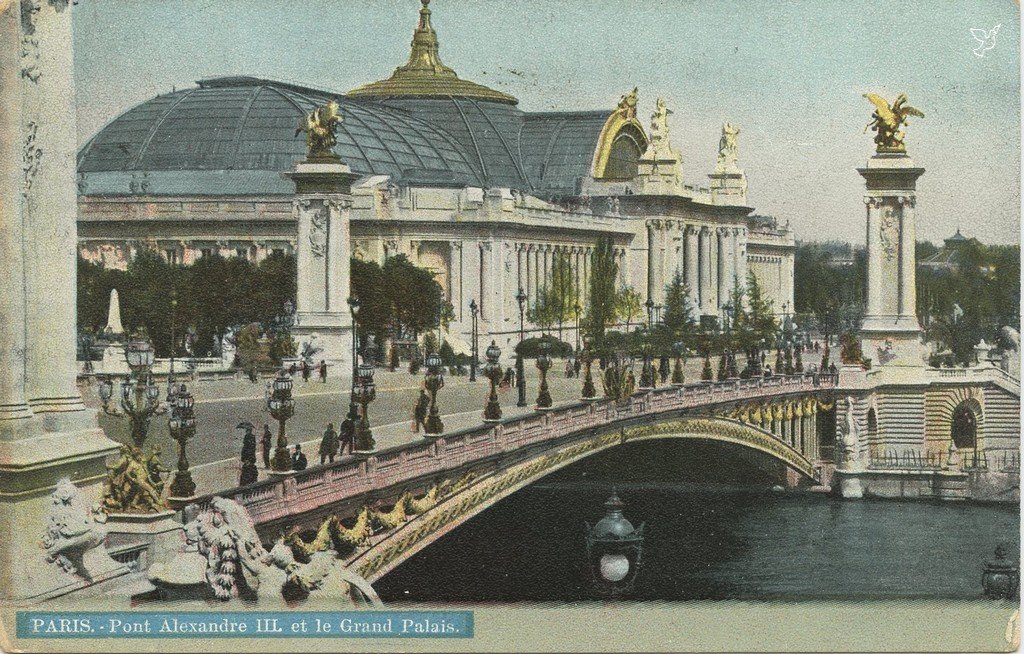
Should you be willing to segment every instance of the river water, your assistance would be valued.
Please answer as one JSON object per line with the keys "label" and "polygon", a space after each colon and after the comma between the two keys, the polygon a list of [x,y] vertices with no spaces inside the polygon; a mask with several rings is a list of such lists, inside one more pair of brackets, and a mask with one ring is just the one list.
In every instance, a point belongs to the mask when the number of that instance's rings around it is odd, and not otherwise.
{"label": "river water", "polygon": [[982,566],[999,543],[1012,553],[1019,552],[1019,510],[1017,506],[879,500],[845,501],[812,492],[780,490],[771,472],[747,464],[735,465],[730,446],[683,441],[655,441],[632,444],[596,455],[549,476],[503,500],[440,539],[375,584],[384,602],[573,601],[595,598],[584,571],[583,521],[596,522],[605,513],[602,505],[614,488],[626,503],[625,516],[635,524],[647,523],[643,566],[632,597],[639,600],[881,598],[979,598]]}

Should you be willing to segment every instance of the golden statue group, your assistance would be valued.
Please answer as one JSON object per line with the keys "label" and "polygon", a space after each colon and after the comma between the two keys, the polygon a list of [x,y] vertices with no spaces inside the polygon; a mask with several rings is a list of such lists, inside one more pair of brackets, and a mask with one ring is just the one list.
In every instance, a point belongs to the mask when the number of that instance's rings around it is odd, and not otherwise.
{"label": "golden statue group", "polygon": [[872,122],[865,127],[865,132],[870,128],[876,133],[874,138],[877,153],[905,153],[906,149],[903,142],[904,134],[901,127],[908,124],[907,117],[912,116],[924,118],[924,113],[906,103],[908,99],[905,93],[901,93],[891,105],[882,97],[873,93],[867,93],[863,96],[874,104],[875,110],[872,116]]}
{"label": "golden statue group", "polygon": [[342,121],[339,104],[332,100],[324,105],[316,107],[313,111],[307,114],[296,131],[296,135],[305,132],[309,159],[338,159],[332,150],[336,142],[336,133],[337,127]]}

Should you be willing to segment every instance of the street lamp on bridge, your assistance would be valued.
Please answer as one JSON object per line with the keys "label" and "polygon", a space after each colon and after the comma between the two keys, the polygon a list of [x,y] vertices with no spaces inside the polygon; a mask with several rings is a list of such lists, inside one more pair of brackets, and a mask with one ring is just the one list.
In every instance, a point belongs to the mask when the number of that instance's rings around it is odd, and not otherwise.
{"label": "street lamp on bridge", "polygon": [[196,486],[189,470],[189,464],[186,453],[186,442],[196,434],[196,423],[194,415],[194,398],[188,391],[185,384],[181,384],[179,389],[174,393],[174,400],[168,425],[171,437],[178,443],[178,455],[177,470],[170,491],[171,496],[177,498],[186,498],[191,497],[195,494]]}
{"label": "street lamp on bridge", "polygon": [[360,302],[358,298],[350,296],[347,300],[352,319],[352,346],[351,350],[352,360],[352,376],[350,390],[350,400],[347,418],[354,425],[359,425],[359,413],[356,400],[356,388],[359,375],[358,366],[358,335],[357,322],[360,306]]}
{"label": "street lamp on bridge", "polygon": [[471,358],[469,381],[476,382],[476,371],[478,359],[478,318],[479,308],[475,299],[471,299],[469,306],[471,312],[472,322]]}
{"label": "street lamp on bridge", "polygon": [[368,357],[364,357],[364,362],[357,367],[358,377],[358,382],[353,391],[353,398],[361,407],[359,418],[355,425],[355,452],[364,455],[374,453],[375,443],[369,424],[368,415],[368,405],[375,399],[374,368],[372,364],[365,362]]}
{"label": "street lamp on bridge", "polygon": [[291,458],[288,451],[288,444],[286,434],[286,421],[294,415],[295,402],[292,396],[292,379],[282,368],[272,383],[272,391],[267,400],[267,407],[273,418],[279,422],[279,429],[276,448],[272,460],[272,468],[274,473],[285,473],[291,469]]}
{"label": "street lamp on bridge", "polygon": [[552,362],[549,352],[550,348],[550,343],[544,340],[540,344],[540,352],[537,358],[536,365],[540,372],[540,387],[537,399],[537,409],[550,409],[553,403],[549,390],[547,380],[547,373],[551,366]]}
{"label": "street lamp on bridge", "polygon": [[516,349],[516,377],[518,396],[517,407],[527,407],[526,392],[525,367],[523,361],[523,356],[521,350],[525,336],[524,327],[524,319],[525,305],[528,298],[521,286],[516,296],[518,304],[520,317],[519,344]]}
{"label": "street lamp on bridge", "polygon": [[497,393],[497,386],[502,374],[501,366],[499,362],[501,350],[492,339],[492,342],[486,351],[487,362],[483,369],[483,374],[490,380],[490,387],[488,399],[484,413],[484,422],[496,422],[500,421],[502,415]]}
{"label": "street lamp on bridge", "polygon": [[575,351],[578,355],[580,352],[580,320],[582,308],[577,301],[574,308],[575,315],[576,337]]}
{"label": "street lamp on bridge", "polygon": [[430,352],[426,358],[427,370],[425,376],[425,385],[430,395],[429,413],[425,425],[425,433],[430,436],[436,436],[443,433],[444,427],[437,405],[437,392],[444,387],[444,381],[440,355],[435,352]]}
{"label": "street lamp on bridge", "polygon": [[648,316],[648,324],[649,328],[653,327],[654,321],[654,310],[655,304],[653,300],[649,297],[645,304],[647,310]]}

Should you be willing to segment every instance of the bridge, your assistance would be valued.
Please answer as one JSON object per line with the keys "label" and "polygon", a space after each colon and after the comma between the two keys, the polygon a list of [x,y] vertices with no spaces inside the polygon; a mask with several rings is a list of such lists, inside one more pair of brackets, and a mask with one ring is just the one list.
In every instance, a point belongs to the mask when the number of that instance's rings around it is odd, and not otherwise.
{"label": "bridge", "polygon": [[[593,454],[629,442],[654,439],[698,439],[729,443],[779,462],[805,484],[819,484],[821,455],[815,417],[819,408],[830,409],[836,376],[807,374],[685,385],[640,391],[620,402],[605,398],[564,404],[545,411],[455,432],[359,458],[322,466],[215,494],[235,500],[247,509],[262,538],[271,541],[284,534],[300,549],[349,548],[348,560],[368,581],[378,579],[420,549],[499,500],[557,470]],[[212,499],[212,494],[195,501],[202,507]],[[313,539],[300,537],[315,531]]]}

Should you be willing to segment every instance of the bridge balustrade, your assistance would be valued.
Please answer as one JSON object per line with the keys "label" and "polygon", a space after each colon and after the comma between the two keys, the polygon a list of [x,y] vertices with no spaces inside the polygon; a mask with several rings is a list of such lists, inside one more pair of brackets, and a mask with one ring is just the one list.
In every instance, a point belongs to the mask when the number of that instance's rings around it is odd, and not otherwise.
{"label": "bridge balustrade", "polygon": [[[635,394],[623,402],[606,399],[575,403],[543,412],[447,434],[436,440],[405,445],[360,459],[314,467],[296,474],[218,493],[234,499],[245,506],[256,523],[260,524],[300,514],[378,489],[386,488],[449,470],[505,452],[563,437],[630,417],[652,415],[734,401],[835,388],[838,376],[805,374],[661,388]],[[213,496],[207,496],[196,501],[201,506],[207,504]]]}

